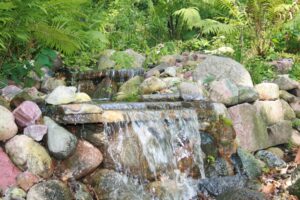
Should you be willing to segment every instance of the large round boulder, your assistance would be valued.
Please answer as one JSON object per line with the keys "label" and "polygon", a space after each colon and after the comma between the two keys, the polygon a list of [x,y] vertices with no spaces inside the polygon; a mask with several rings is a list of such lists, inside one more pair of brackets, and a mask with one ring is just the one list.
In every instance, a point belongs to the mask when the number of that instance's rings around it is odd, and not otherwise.
{"label": "large round boulder", "polygon": [[253,87],[253,83],[251,79],[251,77],[249,73],[245,68],[244,66],[230,58],[222,57],[217,56],[207,55],[205,60],[198,64],[194,72],[193,73],[193,80],[196,81],[205,82],[208,78],[212,78],[216,80],[220,80],[226,78],[230,79],[232,81],[237,85]]}
{"label": "large round boulder", "polygon": [[52,160],[45,148],[26,135],[18,135],[8,141],[5,145],[5,149],[7,153],[11,159],[20,169],[29,171],[44,178],[50,177],[53,171],[53,165]]}
{"label": "large round boulder", "polygon": [[0,141],[4,141],[9,139],[16,135],[18,131],[18,128],[15,122],[15,119],[12,113],[6,108],[2,106],[0,106]]}

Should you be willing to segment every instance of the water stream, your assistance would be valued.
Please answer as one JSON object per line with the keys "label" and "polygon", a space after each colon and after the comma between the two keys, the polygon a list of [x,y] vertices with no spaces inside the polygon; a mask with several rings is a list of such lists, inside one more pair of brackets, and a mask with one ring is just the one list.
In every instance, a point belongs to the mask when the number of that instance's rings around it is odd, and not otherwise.
{"label": "water stream", "polygon": [[[194,178],[205,178],[203,162],[203,154],[201,148],[201,137],[199,131],[199,126],[196,112],[192,109],[182,109],[178,110],[131,110],[124,112],[125,118],[124,122],[109,124],[105,124],[104,128],[107,144],[107,150],[106,154],[107,160],[103,162],[106,163],[108,168],[112,168],[127,177],[131,177],[140,180],[136,182],[144,184],[149,185],[143,189],[150,194],[153,192],[158,199],[175,199],[186,200],[191,199],[197,195],[197,185]],[[163,189],[164,193],[157,194],[157,188]]]}

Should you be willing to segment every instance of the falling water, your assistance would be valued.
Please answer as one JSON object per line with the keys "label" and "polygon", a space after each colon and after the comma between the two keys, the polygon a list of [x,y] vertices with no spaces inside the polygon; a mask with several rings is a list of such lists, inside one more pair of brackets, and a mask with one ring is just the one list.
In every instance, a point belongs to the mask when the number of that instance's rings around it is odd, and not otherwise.
{"label": "falling water", "polygon": [[199,131],[199,126],[196,112],[191,109],[181,109],[179,110],[168,110],[160,111],[156,110],[130,111],[125,111],[125,122],[110,124],[105,124],[105,132],[107,143],[106,152],[108,159],[103,163],[110,163],[113,169],[122,173],[129,177],[135,177],[142,183],[151,183],[148,192],[155,192],[155,187],[151,187],[151,184],[159,183],[159,187],[164,189],[168,194],[160,195],[162,199],[191,199],[197,195],[194,178],[205,178],[203,163],[203,157],[201,147],[201,139]]}

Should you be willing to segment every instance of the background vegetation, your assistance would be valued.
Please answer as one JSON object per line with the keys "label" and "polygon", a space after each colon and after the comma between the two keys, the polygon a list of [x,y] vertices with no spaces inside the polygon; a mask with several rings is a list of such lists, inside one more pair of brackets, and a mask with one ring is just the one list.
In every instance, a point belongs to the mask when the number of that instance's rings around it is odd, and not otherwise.
{"label": "background vegetation", "polygon": [[57,53],[62,55],[65,66],[71,67],[78,66],[82,71],[95,66],[97,57],[102,50],[109,48],[120,50],[130,48],[146,54],[148,63],[155,63],[162,55],[178,53],[185,51],[210,51],[223,47],[230,47],[235,51],[231,56],[246,65],[250,71],[256,83],[274,76],[274,71],[268,62],[278,58],[293,58],[296,63],[294,69],[291,73],[294,78],[300,79],[300,65],[299,61],[300,39],[300,16],[298,6],[298,0],[1,0],[0,5],[0,78],[1,84],[5,84],[9,79],[19,82],[27,83],[29,72],[34,71],[40,75],[42,66],[51,67]]}

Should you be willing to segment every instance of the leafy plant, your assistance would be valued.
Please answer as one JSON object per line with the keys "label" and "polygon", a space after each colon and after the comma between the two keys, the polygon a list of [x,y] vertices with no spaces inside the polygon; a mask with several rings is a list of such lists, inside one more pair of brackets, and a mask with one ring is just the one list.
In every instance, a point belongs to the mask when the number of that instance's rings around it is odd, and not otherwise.
{"label": "leafy plant", "polygon": [[116,64],[114,68],[117,69],[127,69],[132,68],[132,65],[134,61],[134,58],[126,53],[127,52],[117,51],[119,52],[115,52],[110,58],[114,61],[115,61]]}
{"label": "leafy plant", "polygon": [[260,83],[266,80],[271,80],[276,77],[276,73],[274,69],[262,59],[258,57],[254,57],[246,61],[245,65],[248,70],[249,71],[251,76],[254,83]]}

